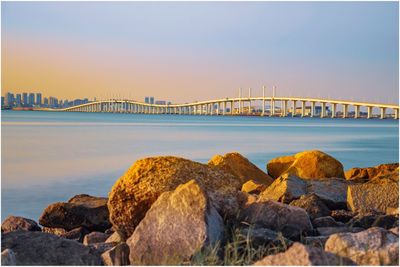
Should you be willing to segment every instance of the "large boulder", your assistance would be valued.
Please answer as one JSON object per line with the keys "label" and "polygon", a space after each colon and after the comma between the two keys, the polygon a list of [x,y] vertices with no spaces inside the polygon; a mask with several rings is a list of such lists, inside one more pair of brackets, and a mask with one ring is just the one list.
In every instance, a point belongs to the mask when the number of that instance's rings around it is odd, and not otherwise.
{"label": "large boulder", "polygon": [[120,243],[111,249],[106,251],[101,255],[104,265],[109,266],[124,266],[129,265],[129,246],[125,243]]}
{"label": "large boulder", "polygon": [[282,233],[285,237],[292,238],[297,238],[301,233],[311,231],[313,228],[309,217],[307,213],[304,209],[269,200],[264,201],[258,201],[248,205],[241,210],[239,217],[241,221],[250,225],[254,225],[256,227],[264,227]]}
{"label": "large boulder", "polygon": [[6,249],[2,251],[1,256],[1,265],[4,266],[13,266],[17,265],[15,256],[14,252],[10,249]]}
{"label": "large boulder", "polygon": [[41,229],[38,224],[34,221],[33,220],[18,216],[8,216],[3,222],[1,226],[1,232],[4,233],[20,230],[31,231],[41,231]]}
{"label": "large boulder", "polygon": [[107,229],[111,226],[108,218],[109,216],[107,205],[107,198],[90,196],[85,194],[75,196],[66,202],[59,202],[49,205],[43,212],[39,219],[39,223],[44,226],[52,228],[62,228],[67,230],[71,230],[82,226],[90,230],[99,231],[103,231]]}
{"label": "large boulder", "polygon": [[388,179],[392,179],[395,181],[399,179],[399,164],[397,163],[391,163],[389,164],[382,164],[374,167],[362,168],[354,168],[350,169],[345,172],[345,177],[347,180],[364,181],[376,179],[380,179],[384,178]]}
{"label": "large boulder", "polygon": [[343,233],[331,235],[325,245],[325,250],[343,257],[348,257],[359,265],[399,265],[399,240],[397,236],[391,232],[381,228],[374,227],[364,231],[356,233]]}
{"label": "large boulder", "polygon": [[237,191],[240,190],[241,184],[236,177],[218,168],[213,168],[206,165],[181,158],[169,156],[163,157],[154,157],[138,160],[114,185],[109,195],[109,200],[108,205],[110,213],[110,219],[115,229],[125,238],[130,236],[151,206],[163,192],[174,190],[179,185],[194,179],[204,191],[206,191],[216,209],[224,216],[235,216],[238,210]]}
{"label": "large boulder", "polygon": [[54,234],[60,237],[62,237],[68,239],[77,241],[82,243],[85,236],[85,235],[89,234],[90,231],[84,227],[78,227],[68,231],[62,228],[55,228],[43,227],[42,232],[44,232]]}
{"label": "large boulder", "polygon": [[298,153],[292,156],[287,156],[276,158],[267,163],[267,167],[268,173],[274,178],[278,177],[285,173],[292,174],[304,179],[325,178],[329,178],[333,177],[344,178],[343,165],[337,160],[331,156],[327,154],[317,150],[311,150]]}
{"label": "large boulder", "polygon": [[368,212],[366,213],[359,213],[348,222],[347,225],[351,227],[361,227],[367,229],[373,227],[380,227],[386,229],[390,229],[394,227],[398,226],[399,218],[397,214],[397,216],[393,215],[380,214],[375,212]]}
{"label": "large boulder", "polygon": [[398,182],[395,182],[390,179],[381,179],[364,183],[353,184],[348,187],[347,200],[348,207],[353,211],[362,212],[367,212],[372,211],[381,212],[385,213],[388,208],[397,208],[399,205],[399,186]]}
{"label": "large boulder", "polygon": [[271,184],[274,180],[269,175],[265,173],[246,158],[238,153],[234,152],[232,153],[228,153],[223,156],[219,155],[214,156],[208,163],[209,166],[216,167],[221,169],[237,177],[242,184],[250,180],[253,180],[259,183],[267,185]]}
{"label": "large boulder", "polygon": [[151,207],[144,218],[139,224],[132,235],[126,242],[130,248],[130,263],[134,265],[176,265],[189,260],[197,252],[203,248],[215,245],[217,241],[221,240],[223,233],[223,222],[221,217],[213,206],[207,194],[195,180],[192,180],[187,183],[179,186],[173,191],[163,193]]}
{"label": "large boulder", "polygon": [[85,245],[89,245],[95,243],[101,243],[106,242],[106,241],[110,236],[111,235],[100,232],[92,232],[84,236],[83,243]]}
{"label": "large boulder", "polygon": [[15,254],[16,265],[102,265],[101,256],[87,247],[77,242],[59,237],[49,233],[25,231],[16,231],[2,234],[1,241],[2,249],[12,249]]}
{"label": "large boulder", "polygon": [[317,247],[304,245],[300,243],[296,242],[290,247],[287,251],[273,255],[269,255],[258,261],[253,265],[258,266],[306,266],[329,265],[354,265],[350,260],[341,258],[331,253],[326,252],[322,249]]}
{"label": "large boulder", "polygon": [[296,199],[298,199],[303,195],[314,194],[320,198],[330,209],[341,208],[346,207],[347,199],[347,192],[348,182],[345,180],[340,178],[318,179],[310,180],[302,179],[294,175],[284,174],[278,178],[266,189],[260,194],[259,198],[262,200],[273,200],[285,203],[289,203]]}
{"label": "large boulder", "polygon": [[331,211],[318,196],[314,194],[310,194],[308,195],[303,195],[300,199],[294,200],[290,203],[290,205],[299,207],[305,209],[309,216],[312,221],[316,218],[322,217],[330,215]]}
{"label": "large boulder", "polygon": [[258,194],[265,190],[267,187],[267,185],[259,183],[253,180],[250,180],[246,182],[242,185],[242,187],[241,191],[246,193],[253,194]]}

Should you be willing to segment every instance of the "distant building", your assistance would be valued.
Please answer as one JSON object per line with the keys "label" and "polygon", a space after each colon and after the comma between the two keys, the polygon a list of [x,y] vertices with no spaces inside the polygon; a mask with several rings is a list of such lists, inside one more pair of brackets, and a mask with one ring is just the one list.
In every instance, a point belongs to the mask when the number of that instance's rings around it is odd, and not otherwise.
{"label": "distant building", "polygon": [[49,106],[52,108],[54,108],[58,107],[58,99],[55,97],[50,97],[49,100]]}
{"label": "distant building", "polygon": [[46,96],[44,99],[44,105],[47,106],[48,106],[49,102],[48,98]]}
{"label": "distant building", "polygon": [[88,99],[89,98],[84,98],[83,100],[83,104],[85,104],[89,102]]}
{"label": "distant building", "polygon": [[14,94],[10,92],[7,92],[5,96],[5,106],[7,106],[12,107],[14,104]]}
{"label": "distant building", "polygon": [[28,105],[28,94],[26,93],[22,93],[22,103],[24,106]]}
{"label": "distant building", "polygon": [[156,103],[154,104],[161,105],[166,105],[166,101],[162,100],[158,100],[154,102]]}
{"label": "distant building", "polygon": [[149,104],[154,104],[154,97],[150,97],[149,102],[151,103]]}
{"label": "distant building", "polygon": [[22,99],[21,94],[16,94],[16,98],[15,103],[16,106],[21,106],[22,104]]}
{"label": "distant building", "polygon": [[36,93],[36,105],[41,106],[42,104],[42,94],[40,93]]}
{"label": "distant building", "polygon": [[145,103],[151,103],[149,101],[149,97],[145,97]]}
{"label": "distant building", "polygon": [[4,105],[4,100],[5,100],[4,96],[1,96],[1,106],[3,109]]}
{"label": "distant building", "polygon": [[35,94],[33,93],[29,93],[28,100],[28,105],[32,105],[31,106],[35,104]]}

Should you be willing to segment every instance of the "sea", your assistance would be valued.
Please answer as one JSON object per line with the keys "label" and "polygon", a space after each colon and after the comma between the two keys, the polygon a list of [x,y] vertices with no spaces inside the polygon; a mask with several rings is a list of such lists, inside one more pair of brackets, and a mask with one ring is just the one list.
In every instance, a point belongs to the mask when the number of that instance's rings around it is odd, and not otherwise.
{"label": "sea", "polygon": [[164,155],[173,155],[205,163],[214,155],[236,151],[242,154],[261,169],[266,171],[266,163],[276,157],[293,154],[301,151],[318,149],[331,155],[344,164],[345,170],[354,167],[365,167],[399,161],[399,121],[391,119],[374,119],[288,118],[248,116],[160,115],[102,113],[76,113],[3,110],[1,117],[1,221],[10,215],[23,216],[37,221],[41,213],[50,203],[67,201],[72,196],[83,193],[98,196],[107,196],[113,184],[135,161],[141,158]]}

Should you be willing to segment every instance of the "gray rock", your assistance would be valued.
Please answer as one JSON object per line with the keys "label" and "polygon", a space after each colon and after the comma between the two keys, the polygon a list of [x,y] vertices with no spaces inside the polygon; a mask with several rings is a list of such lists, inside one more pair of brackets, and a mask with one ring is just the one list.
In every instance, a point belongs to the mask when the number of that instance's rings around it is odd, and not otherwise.
{"label": "gray rock", "polygon": [[250,204],[242,210],[239,217],[241,221],[259,227],[268,228],[275,231],[280,232],[287,238],[297,238],[301,233],[309,231],[313,229],[308,215],[304,209],[270,200],[258,201]]}
{"label": "gray rock", "polygon": [[35,221],[23,217],[15,216],[8,216],[3,222],[1,226],[1,232],[5,233],[18,230],[33,231],[41,231],[41,229]]}
{"label": "gray rock", "polygon": [[304,243],[307,245],[315,247],[322,249],[324,249],[325,244],[329,237],[330,236],[309,236],[304,238]]}
{"label": "gray rock", "polygon": [[319,234],[320,235],[325,236],[329,236],[333,234],[340,233],[350,232],[353,233],[360,232],[366,229],[361,228],[357,227],[350,228],[352,227],[318,227],[320,228],[316,228],[316,229]]}
{"label": "gray rock", "polygon": [[95,243],[102,243],[106,241],[110,236],[110,235],[100,232],[92,232],[84,236],[83,243],[85,245],[87,245]]}
{"label": "gray rock", "polygon": [[335,219],[336,221],[346,223],[354,217],[357,214],[351,211],[343,210],[333,210],[331,213],[331,217]]}
{"label": "gray rock", "polygon": [[325,245],[325,251],[333,253],[343,257],[348,257],[359,265],[399,265],[399,241],[398,236],[394,235],[393,233],[382,228],[374,227],[364,231],[356,233],[342,233],[331,235]]}
{"label": "gray rock", "polygon": [[116,245],[112,243],[106,243],[102,242],[104,243],[93,243],[88,245],[88,247],[100,254],[102,254],[106,251],[111,249]]}
{"label": "gray rock", "polygon": [[308,195],[304,195],[300,197],[300,199],[295,200],[291,202],[290,201],[290,205],[299,207],[305,209],[308,214],[309,215],[311,220],[315,219],[316,218],[325,216],[330,215],[331,211],[330,210],[318,196],[314,194],[310,194]]}
{"label": "gray rock", "polygon": [[369,212],[365,213],[362,213],[358,214],[350,220],[347,224],[348,226],[353,227],[361,227],[367,229],[373,227],[380,227],[385,229],[389,229],[398,226],[398,220],[399,220],[397,216],[391,215],[379,214],[375,212]]}
{"label": "gray rock", "polygon": [[295,242],[287,251],[273,255],[267,256],[253,265],[258,266],[304,266],[327,265],[354,265],[354,262],[350,261],[351,260],[341,258],[331,253],[325,251],[319,248],[305,245]]}
{"label": "gray rock", "polygon": [[111,227],[111,225],[108,218],[109,214],[107,206],[107,198],[97,197],[86,195],[76,195],[67,202],[60,202],[49,205],[42,214],[39,220],[40,224],[47,227],[58,228],[62,228],[68,231],[80,227],[84,227],[93,231],[103,231]]}
{"label": "gray rock", "polygon": [[282,246],[289,245],[293,242],[283,237],[283,235],[267,228],[253,227],[246,227],[239,230],[239,235],[240,239],[239,241],[247,244],[251,244],[252,247],[255,248],[262,246],[266,247],[271,245],[276,246]]}
{"label": "gray rock", "polygon": [[16,265],[101,265],[102,262],[99,254],[86,247],[78,242],[62,238],[52,234],[40,232],[22,231],[14,231],[2,235],[2,249],[12,249],[16,257]]}
{"label": "gray rock", "polygon": [[111,249],[106,251],[101,255],[104,265],[109,266],[124,266],[129,265],[129,246],[125,243],[120,243]]}
{"label": "gray rock", "polygon": [[1,254],[1,265],[4,266],[13,266],[17,265],[15,256],[14,252],[10,249],[5,249]]}
{"label": "gray rock", "polygon": [[130,248],[130,264],[137,265],[176,265],[189,260],[197,252],[203,248],[213,244],[222,239],[223,231],[223,222],[221,217],[213,206],[206,194],[195,180],[191,180],[185,184],[179,186],[173,191],[163,193],[159,197],[153,204],[137,227],[132,235],[126,242]]}
{"label": "gray rock", "polygon": [[330,216],[326,216],[324,217],[320,217],[313,220],[312,223],[314,227],[337,227],[342,226],[345,224],[338,222],[337,222]]}

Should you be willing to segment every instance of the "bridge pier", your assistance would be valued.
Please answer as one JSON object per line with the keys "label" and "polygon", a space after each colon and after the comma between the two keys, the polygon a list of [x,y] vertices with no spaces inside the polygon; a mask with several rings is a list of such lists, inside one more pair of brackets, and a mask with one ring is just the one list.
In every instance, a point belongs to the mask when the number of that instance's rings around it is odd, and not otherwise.
{"label": "bridge pier", "polygon": [[306,102],[305,101],[301,101],[301,117],[304,117],[305,115],[305,106]]}
{"label": "bridge pier", "polygon": [[386,115],[385,113],[386,109],[386,108],[381,107],[380,110],[380,115],[381,113],[380,117],[381,119],[385,119]]}
{"label": "bridge pier", "polygon": [[348,105],[347,104],[343,104],[342,106],[343,108],[343,115],[342,116],[343,118],[347,118],[348,116]]}
{"label": "bridge pier", "polygon": [[372,118],[372,108],[373,107],[369,106],[367,108],[367,117],[368,119]]}
{"label": "bridge pier", "polygon": [[311,103],[311,110],[310,117],[314,117],[315,113],[315,103],[313,100]]}
{"label": "bridge pier", "polygon": [[331,104],[331,108],[332,110],[331,113],[332,111],[331,117],[334,118],[336,117],[336,105],[338,104],[333,104],[335,103]]}
{"label": "bridge pier", "polygon": [[286,117],[287,115],[287,100],[283,100],[281,103],[282,107],[281,105],[281,117]]}
{"label": "bridge pier", "polygon": [[394,117],[393,118],[397,120],[398,118],[399,120],[399,113],[398,115],[399,111],[398,109],[394,109]]}
{"label": "bridge pier", "polygon": [[297,108],[297,103],[296,102],[298,101],[294,100],[292,102],[292,117],[295,117],[296,116]]}
{"label": "bridge pier", "polygon": [[275,114],[275,103],[273,99],[271,99],[270,110],[270,117],[274,116]]}
{"label": "bridge pier", "polygon": [[355,112],[354,110],[355,114],[354,112],[354,118],[358,118],[359,116],[359,108],[361,108],[357,105],[354,106]]}
{"label": "bridge pier", "polygon": [[323,102],[321,104],[321,118],[327,117],[326,116],[326,104],[327,103]]}

